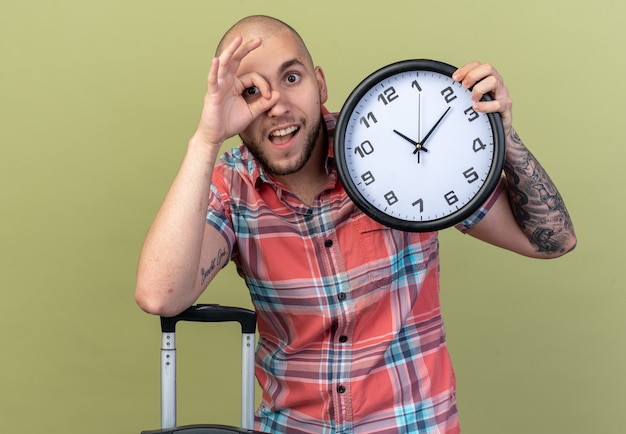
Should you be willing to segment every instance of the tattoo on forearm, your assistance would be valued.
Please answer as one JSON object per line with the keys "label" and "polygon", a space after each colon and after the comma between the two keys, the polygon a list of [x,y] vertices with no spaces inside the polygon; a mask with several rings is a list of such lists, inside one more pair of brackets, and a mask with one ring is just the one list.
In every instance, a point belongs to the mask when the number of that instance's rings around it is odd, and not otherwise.
{"label": "tattoo on forearm", "polygon": [[507,179],[510,204],[517,223],[537,247],[538,251],[546,254],[563,253],[568,245],[567,241],[573,232],[572,222],[562,199],[558,191],[548,175],[532,154],[523,144],[516,132],[512,129],[510,137],[515,146],[512,151],[515,155],[507,159],[505,166],[505,172]]}
{"label": "tattoo on forearm", "polygon": [[223,264],[224,259],[227,253],[226,249],[218,249],[217,256],[212,259],[210,264],[207,269],[201,267],[201,283],[204,285],[206,281],[215,269]]}

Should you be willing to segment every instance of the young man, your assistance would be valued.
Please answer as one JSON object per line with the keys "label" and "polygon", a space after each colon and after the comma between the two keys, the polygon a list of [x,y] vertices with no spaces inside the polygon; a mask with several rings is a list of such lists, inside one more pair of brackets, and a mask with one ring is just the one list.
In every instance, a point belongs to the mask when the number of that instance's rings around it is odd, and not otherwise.
{"label": "young man", "polygon": [[[339,183],[330,153],[335,117],[324,109],[327,91],[323,69],[314,66],[304,42],[291,27],[273,18],[253,15],[238,22],[223,36],[211,65],[199,128],[190,140],[183,163],[148,234],[140,257],[135,300],[148,313],[173,316],[193,304],[219,270],[232,258],[249,288],[258,317],[257,377],[264,391],[255,428],[272,433],[380,433],[459,432],[454,375],[447,350],[439,303],[437,233],[405,233],[380,226],[354,206]],[[472,90],[476,110],[501,113],[506,135],[506,180],[483,208],[458,228],[484,241],[529,257],[554,258],[574,249],[577,240],[563,201],[545,172],[512,129],[511,101],[501,77],[491,65],[473,62],[458,69],[453,78]],[[217,161],[221,143],[238,134],[244,143]],[[486,92],[494,98],[489,102],[478,102]]]}

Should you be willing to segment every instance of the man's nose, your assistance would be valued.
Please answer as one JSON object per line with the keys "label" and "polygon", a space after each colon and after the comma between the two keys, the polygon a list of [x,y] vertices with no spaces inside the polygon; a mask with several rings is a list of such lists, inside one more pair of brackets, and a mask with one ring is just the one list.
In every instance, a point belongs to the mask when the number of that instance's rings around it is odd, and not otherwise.
{"label": "man's nose", "polygon": [[279,117],[284,115],[289,112],[289,101],[287,96],[283,93],[278,92],[279,94],[278,98],[276,102],[268,111],[268,115],[271,117]]}

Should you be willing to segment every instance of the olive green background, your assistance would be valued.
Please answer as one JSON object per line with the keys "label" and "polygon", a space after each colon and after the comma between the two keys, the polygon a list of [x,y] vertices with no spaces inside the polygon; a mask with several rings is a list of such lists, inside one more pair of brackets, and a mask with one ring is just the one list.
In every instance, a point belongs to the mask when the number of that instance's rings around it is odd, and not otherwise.
{"label": "olive green background", "polygon": [[[558,185],[574,220],[580,244],[572,254],[554,261],[530,260],[483,244],[450,230],[442,232],[442,301],[452,355],[456,366],[461,423],[466,433],[623,433],[625,429],[626,352],[625,348],[624,205],[624,53],[626,3],[616,0],[577,1],[555,0],[496,1],[316,1],[109,0],[3,1],[0,7],[0,261],[0,432],[131,433],[159,427],[159,320],[140,311],[133,301],[135,268],[142,240],[176,171],[198,118],[209,64],[217,39],[237,18],[254,13],[273,14],[298,28],[327,77],[330,91],[329,109],[338,111],[351,89],[367,74],[388,63],[408,58],[432,58],[458,65],[474,59],[493,63],[505,78],[514,101],[514,125]],[[223,324],[214,326],[182,325],[179,329],[179,423],[214,422],[238,424],[238,328]],[[246,290],[229,265],[201,301],[250,306]]]}

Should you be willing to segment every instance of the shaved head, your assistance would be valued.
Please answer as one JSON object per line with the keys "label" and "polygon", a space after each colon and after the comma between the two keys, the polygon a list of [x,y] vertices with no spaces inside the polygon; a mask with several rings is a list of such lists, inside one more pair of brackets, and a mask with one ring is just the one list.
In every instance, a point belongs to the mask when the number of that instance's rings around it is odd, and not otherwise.
{"label": "shaved head", "polygon": [[310,54],[303,40],[296,30],[281,20],[269,16],[261,15],[254,15],[243,18],[236,23],[224,34],[217,47],[215,56],[219,56],[224,49],[236,36],[241,36],[245,42],[256,38],[268,39],[284,32],[288,32],[297,43],[302,54],[306,60],[310,62],[309,66],[313,67],[313,62]]}

